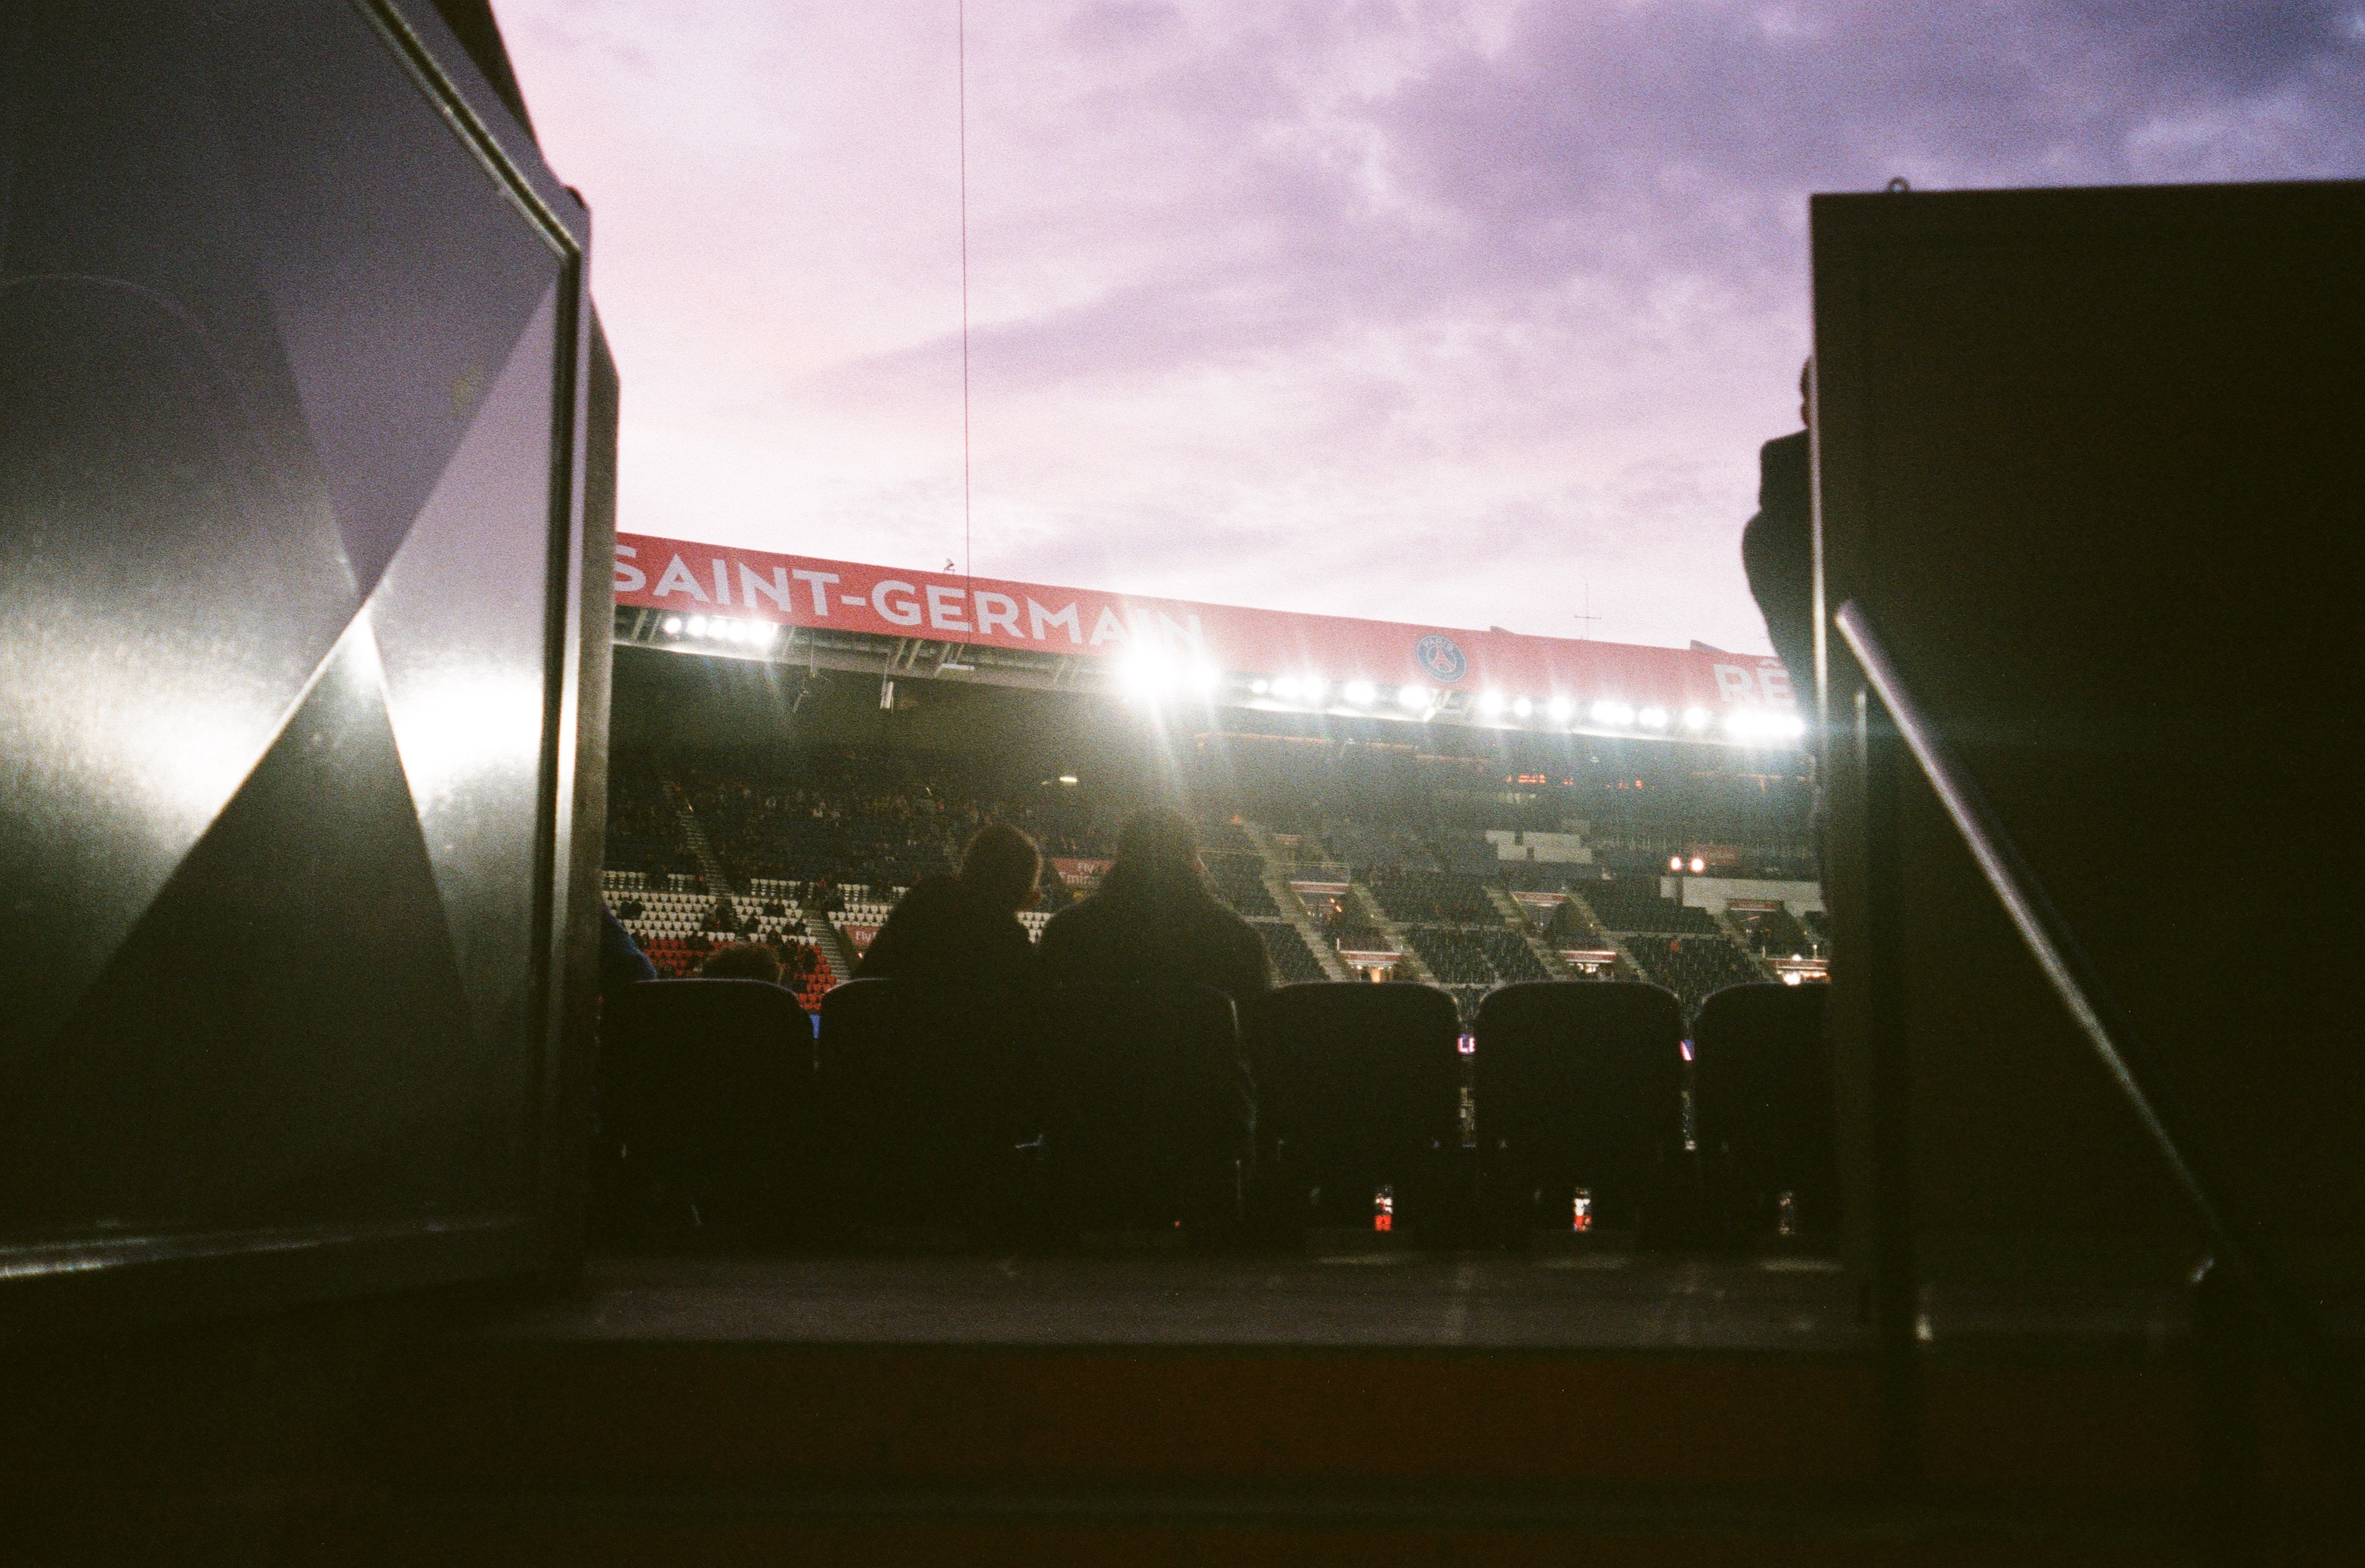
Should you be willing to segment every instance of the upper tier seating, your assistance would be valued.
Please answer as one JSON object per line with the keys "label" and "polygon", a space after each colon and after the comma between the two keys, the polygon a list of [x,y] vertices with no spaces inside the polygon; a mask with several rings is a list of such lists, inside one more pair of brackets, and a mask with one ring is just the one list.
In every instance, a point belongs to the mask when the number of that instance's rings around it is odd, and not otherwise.
{"label": "upper tier seating", "polygon": [[1389,917],[1399,922],[1499,925],[1502,918],[1476,879],[1444,873],[1396,870],[1373,873],[1367,885]]}
{"label": "upper tier seating", "polygon": [[1721,929],[1708,911],[1686,906],[1661,895],[1657,878],[1629,878],[1583,883],[1581,890],[1604,925],[1611,931],[1714,935]]}
{"label": "upper tier seating", "polygon": [[1341,821],[1325,823],[1321,837],[1329,856],[1366,878],[1384,869],[1403,869],[1419,873],[1436,873],[1442,868],[1437,857],[1418,834],[1405,829],[1364,822]]}
{"label": "upper tier seating", "polygon": [[1452,1217],[1460,1150],[1458,1020],[1451,999],[1424,985],[1286,985],[1250,1004],[1245,1031],[1259,1091],[1259,1145],[1269,1211],[1281,1226],[1371,1226],[1374,1189],[1392,1187],[1398,1224],[1413,1233],[1444,1228]]}
{"label": "upper tier seating", "polygon": [[788,991],[756,980],[678,980],[628,985],[602,1002],[600,1105],[609,1147],[618,1149],[628,1202],[644,1212],[662,1202],[668,1222],[740,1222],[773,1230],[785,1220],[780,1204],[803,1185],[814,1128],[813,1039],[809,1018]]}
{"label": "upper tier seating", "polygon": [[1572,1229],[1575,1191],[1587,1190],[1595,1223],[1604,1228],[1640,1231],[1652,1225],[1661,1199],[1663,1166],[1680,1147],[1684,1019],[1676,997],[1658,987],[1633,982],[1543,982],[1502,987],[1485,997],[1476,1021],[1477,1108],[1481,1159],[1494,1219],[1508,1231]]}
{"label": "upper tier seating", "polygon": [[1652,936],[1635,935],[1625,938],[1626,947],[1649,978],[1677,994],[1688,1014],[1696,1013],[1709,996],[1727,987],[1763,980],[1755,965],[1728,939],[1719,935]]}
{"label": "upper tier seating", "polygon": [[1251,856],[1210,853],[1202,857],[1211,878],[1221,896],[1236,912],[1246,917],[1279,917],[1280,911],[1263,879],[1263,864],[1261,858]]}
{"label": "upper tier seating", "polygon": [[1729,987],[1709,997],[1694,1024],[1694,1099],[1698,1144],[1717,1161],[1729,1224],[1743,1236],[1771,1234],[1777,1226],[1779,1194],[1796,1194],[1798,1229],[1813,1234],[1837,1229],[1838,1188],[1833,1068],[1823,1024],[1829,987],[1758,981]]}
{"label": "upper tier seating", "polygon": [[1283,984],[1320,981],[1328,979],[1319,961],[1311,952],[1300,932],[1293,925],[1273,921],[1258,921],[1253,924],[1274,962],[1274,968]]}
{"label": "upper tier seating", "polygon": [[1412,945],[1440,980],[1449,984],[1485,984],[1547,980],[1550,975],[1519,935],[1503,927],[1419,925],[1406,927]]}
{"label": "upper tier seating", "polygon": [[1812,937],[1787,910],[1778,909],[1764,912],[1729,911],[1729,918],[1740,929],[1751,952],[1768,957],[1810,957],[1819,951]]}

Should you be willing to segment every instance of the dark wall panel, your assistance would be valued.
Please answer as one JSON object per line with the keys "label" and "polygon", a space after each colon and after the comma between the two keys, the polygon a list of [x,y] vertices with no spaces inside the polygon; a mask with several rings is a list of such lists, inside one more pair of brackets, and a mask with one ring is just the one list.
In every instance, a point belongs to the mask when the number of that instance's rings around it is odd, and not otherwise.
{"label": "dark wall panel", "polygon": [[[2356,1274],[2365,1209],[2358,1128],[2365,1124],[2365,1062],[2355,1047],[2364,959],[2347,905],[2360,875],[2355,703],[2342,690],[2365,574],[2365,185],[2320,185],[1817,198],[1815,209],[1819,484],[1826,599],[1860,600],[2150,1046],[2207,1155],[2252,1202],[2294,1267],[2323,1280]],[[1894,830],[1904,1014],[1914,1089],[1915,1214],[1935,1273],[2172,1279],[2194,1260],[2192,1233],[2157,1159],[2011,932],[1932,796],[1910,783],[1890,823],[1871,821],[1844,736],[1859,677],[1832,642],[1838,796],[1833,885],[1840,1003],[1860,996],[1868,931],[1864,836]]]}
{"label": "dark wall panel", "polygon": [[466,1271],[532,1265],[552,1218],[555,1092],[587,1017],[564,999],[569,936],[585,926],[575,857],[583,580],[608,577],[604,547],[582,535],[585,218],[432,8],[335,0],[237,0],[204,8],[101,4],[11,8],[0,50],[0,1294],[156,1260],[337,1249],[338,1238],[471,1237]]}

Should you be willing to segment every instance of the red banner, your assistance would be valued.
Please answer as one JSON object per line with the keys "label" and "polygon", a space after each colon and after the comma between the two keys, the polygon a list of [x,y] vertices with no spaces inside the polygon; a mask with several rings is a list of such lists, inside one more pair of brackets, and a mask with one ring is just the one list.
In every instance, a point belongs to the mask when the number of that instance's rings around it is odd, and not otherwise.
{"label": "red banner", "polygon": [[616,547],[616,602],[698,615],[1115,659],[1139,658],[1182,667],[1326,684],[1334,693],[1351,681],[1494,694],[1504,702],[1601,704],[1620,726],[1678,727],[1687,709],[1716,715],[1741,709],[1794,710],[1788,678],[1776,658],[1274,611],[897,568],[622,533]]}
{"label": "red banner", "polygon": [[1114,863],[1108,858],[1052,857],[1050,863],[1061,882],[1070,888],[1094,888]]}

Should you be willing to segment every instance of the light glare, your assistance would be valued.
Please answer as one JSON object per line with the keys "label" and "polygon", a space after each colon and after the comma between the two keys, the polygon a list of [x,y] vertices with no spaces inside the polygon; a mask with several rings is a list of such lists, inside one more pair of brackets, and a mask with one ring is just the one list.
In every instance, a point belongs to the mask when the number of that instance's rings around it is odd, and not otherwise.
{"label": "light glare", "polygon": [[1343,689],[1343,696],[1347,701],[1357,706],[1368,706],[1376,699],[1376,690],[1372,683],[1360,679],[1348,682]]}

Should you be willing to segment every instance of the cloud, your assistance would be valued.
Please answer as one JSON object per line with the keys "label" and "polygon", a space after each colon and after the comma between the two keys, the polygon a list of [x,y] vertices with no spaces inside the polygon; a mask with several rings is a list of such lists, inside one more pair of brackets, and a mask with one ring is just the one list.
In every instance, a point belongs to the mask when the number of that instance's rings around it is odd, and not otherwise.
{"label": "cloud", "polygon": [[[1761,441],[1795,426],[1793,379],[1808,343],[1806,196],[1908,176],[1920,187],[2352,175],[2365,172],[2365,13],[2354,5],[1744,3],[1741,0],[1119,4],[969,7],[970,347],[977,570],[1337,612],[1570,633],[1589,587],[1598,636],[1764,647],[1736,557]],[[939,560],[962,541],[958,153],[952,13],[941,4],[812,9],[709,0],[652,16],[620,0],[503,0],[498,6],[549,154],[595,207],[594,280],[625,373],[625,526],[878,560]]]}

